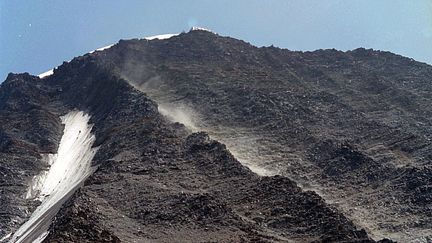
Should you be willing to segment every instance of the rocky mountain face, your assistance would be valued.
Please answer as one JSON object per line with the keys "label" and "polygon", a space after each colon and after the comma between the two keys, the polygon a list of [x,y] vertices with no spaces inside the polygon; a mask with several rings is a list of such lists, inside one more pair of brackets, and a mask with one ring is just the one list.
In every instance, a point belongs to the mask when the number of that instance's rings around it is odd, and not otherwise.
{"label": "rocky mountain face", "polygon": [[51,224],[46,242],[352,242],[374,242],[386,238],[400,242],[432,242],[432,106],[432,67],[391,53],[361,49],[345,52],[333,50],[320,50],[312,52],[294,52],[273,47],[258,48],[242,41],[201,30],[195,30],[163,40],[123,40],[108,49],[87,54],[64,63],[54,70],[54,74],[43,79],[27,74],[10,74],[0,88],[0,240],[16,231],[30,216],[40,202],[25,197],[32,177],[49,168],[42,155],[56,152],[63,132],[61,116],[74,109],[82,110],[90,115],[98,149],[92,163],[96,170],[62,207]]}

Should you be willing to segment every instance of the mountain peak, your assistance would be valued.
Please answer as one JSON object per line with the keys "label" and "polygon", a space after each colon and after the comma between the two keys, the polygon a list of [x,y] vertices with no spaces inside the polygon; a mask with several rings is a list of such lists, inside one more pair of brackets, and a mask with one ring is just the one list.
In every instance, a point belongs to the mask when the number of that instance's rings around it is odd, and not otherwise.
{"label": "mountain peak", "polygon": [[190,31],[204,31],[209,32],[214,34],[218,34],[217,33],[209,29],[203,27],[199,27],[195,26],[191,28]]}
{"label": "mountain peak", "polygon": [[[9,75],[7,84],[0,86],[0,171],[4,179],[0,180],[0,188],[6,188],[0,214],[0,239],[17,230],[35,211],[36,204],[22,196],[40,182],[33,180],[51,168],[49,157],[73,151],[70,155],[93,159],[91,165],[97,167],[75,193],[77,185],[69,184],[71,196],[62,207],[52,209],[41,226],[51,231],[46,238],[46,242],[121,241],[193,241],[240,242],[263,241],[288,242],[369,242],[387,237],[403,242],[429,241],[430,226],[432,130],[431,85],[432,67],[407,61],[402,57],[382,52],[360,49],[349,52],[326,50],[310,52],[293,52],[285,49],[259,48],[243,41],[218,35],[208,29],[192,28],[189,32],[126,40],[66,62],[54,70],[54,75],[41,79],[27,74]],[[67,124],[77,128],[65,138]],[[80,138],[92,138],[90,143],[79,143]],[[76,117],[69,123],[62,123],[66,117]],[[75,176],[63,170],[57,170],[70,178]]]}

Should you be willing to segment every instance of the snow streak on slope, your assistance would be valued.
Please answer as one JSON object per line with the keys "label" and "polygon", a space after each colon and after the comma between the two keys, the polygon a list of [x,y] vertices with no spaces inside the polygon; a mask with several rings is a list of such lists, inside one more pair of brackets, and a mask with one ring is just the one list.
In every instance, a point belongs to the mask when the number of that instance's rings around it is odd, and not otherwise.
{"label": "snow streak on slope", "polygon": [[44,78],[53,74],[54,69],[52,69],[50,70],[45,72],[38,75],[39,78]]}
{"label": "snow streak on slope", "polygon": [[12,236],[12,233],[10,233],[4,236],[4,237],[0,239],[0,242],[5,242],[5,240],[6,240]]}
{"label": "snow streak on slope", "polygon": [[149,40],[159,39],[158,40],[168,39],[174,36],[176,36],[179,34],[161,34],[163,35],[158,35],[146,37],[143,39]]}
{"label": "snow streak on slope", "polygon": [[65,126],[64,133],[61,139],[57,154],[44,155],[47,161],[50,165],[50,169],[35,176],[27,194],[27,198],[33,198],[41,201],[40,206],[34,211],[29,220],[18,229],[14,234],[10,242],[41,242],[46,237],[48,228],[52,219],[58,211],[61,206],[75,190],[92,172],[91,162],[98,148],[91,148],[96,138],[91,132],[92,126],[88,124],[90,116],[80,111],[72,111],[61,118]]}
{"label": "snow streak on slope", "polygon": [[191,31],[206,31],[214,34],[218,34],[217,33],[209,29],[201,27],[193,26],[195,27],[192,27]]}
{"label": "snow streak on slope", "polygon": [[110,48],[115,44],[110,44],[112,45],[105,46],[97,49],[89,52],[90,53],[94,53],[96,51],[102,51]]}

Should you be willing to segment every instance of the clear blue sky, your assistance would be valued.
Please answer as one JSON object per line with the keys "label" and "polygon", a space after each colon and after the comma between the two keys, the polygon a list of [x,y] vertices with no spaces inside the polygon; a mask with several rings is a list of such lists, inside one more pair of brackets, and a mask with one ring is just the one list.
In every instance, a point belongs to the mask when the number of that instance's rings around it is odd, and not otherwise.
{"label": "clear blue sky", "polygon": [[94,0],[0,0],[0,83],[4,80],[8,72],[27,72],[38,74],[59,65],[64,61],[83,54],[91,50],[125,39],[167,33],[177,33],[195,26],[207,27],[220,34],[242,39],[258,46],[273,45],[294,50],[311,50],[327,48],[346,50],[364,47],[390,51],[432,64],[432,0],[236,0]]}

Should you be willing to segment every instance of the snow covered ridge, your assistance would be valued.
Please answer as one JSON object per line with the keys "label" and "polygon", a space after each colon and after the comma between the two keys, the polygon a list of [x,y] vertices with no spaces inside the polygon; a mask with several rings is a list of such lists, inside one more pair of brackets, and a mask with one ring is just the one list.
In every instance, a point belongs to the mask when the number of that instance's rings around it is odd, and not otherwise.
{"label": "snow covered ridge", "polygon": [[110,48],[115,44],[113,44],[103,47],[97,49],[89,52],[90,53],[94,53],[96,51],[102,51]]}
{"label": "snow covered ridge", "polygon": [[[180,35],[178,34],[161,34],[163,35],[158,35],[146,37],[142,38],[148,40],[153,40],[157,39],[159,40],[168,39],[174,36]],[[49,76],[53,74],[54,69],[52,69],[50,70],[45,72],[38,75],[36,75],[40,78],[44,78]],[[105,46],[89,52],[87,53],[93,53],[97,51],[102,51],[110,48],[115,45],[114,44],[110,44],[112,45]]]}
{"label": "snow covered ridge", "polygon": [[[181,33],[176,33],[178,34],[164,34],[152,36],[150,36],[142,38],[142,39],[151,40],[156,40],[154,39],[163,40],[168,39],[175,36],[177,36]],[[49,76],[53,74],[54,69],[52,69],[38,75],[36,75],[40,78],[44,78]],[[190,31],[205,31],[210,32],[216,34],[216,33],[208,29],[200,27],[192,27]],[[89,52],[90,54],[95,52],[98,51],[102,51],[110,48],[115,45],[114,44],[110,44],[112,45],[105,46]]]}
{"label": "snow covered ridge", "polygon": [[39,78],[43,78],[49,76],[53,74],[54,69],[50,69],[52,70],[49,70],[45,72],[38,75]]}
{"label": "snow covered ridge", "polygon": [[161,34],[163,35],[159,35],[151,36],[143,38],[143,39],[150,40],[159,39],[157,40],[162,40],[171,38],[171,37],[179,35],[180,34]]}
{"label": "snow covered ridge", "polygon": [[201,27],[193,27],[192,26],[191,31],[206,31],[214,34],[218,34],[217,33],[209,29]]}
{"label": "snow covered ridge", "polygon": [[48,171],[43,171],[38,175],[34,177],[26,195],[26,199],[32,199],[41,201],[40,206],[35,209],[28,221],[23,224],[12,236],[10,243],[21,242],[42,242],[48,234],[48,229],[51,223],[52,219],[57,213],[63,203],[72,195],[75,190],[94,170],[91,166],[91,162],[98,148],[91,148],[95,141],[95,136],[91,133],[92,125],[88,124],[90,116],[80,111],[74,111],[70,112],[61,118],[62,122],[65,126],[63,135],[60,142],[57,154],[42,155],[47,163],[50,167]]}

